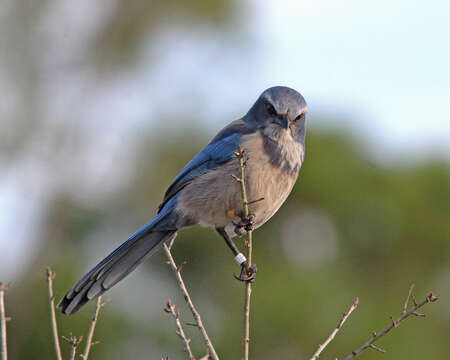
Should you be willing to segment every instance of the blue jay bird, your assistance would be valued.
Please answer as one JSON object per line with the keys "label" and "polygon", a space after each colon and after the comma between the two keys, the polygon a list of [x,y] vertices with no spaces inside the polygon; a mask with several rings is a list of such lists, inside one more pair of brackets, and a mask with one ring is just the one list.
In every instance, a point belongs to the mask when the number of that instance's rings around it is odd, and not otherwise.
{"label": "blue jay bird", "polygon": [[[189,162],[173,181],[167,190],[155,218],[125,241],[77,282],[60,301],[58,305],[64,314],[70,315],[76,312],[86,303],[107,291],[130,273],[142,262],[160,249],[163,243],[173,238],[179,229],[197,224],[215,228],[233,252],[235,259],[241,267],[240,279],[244,281],[253,280],[256,269],[248,266],[246,258],[232,241],[232,237],[243,234],[250,229],[258,228],[271,218],[287,198],[297,178],[304,158],[305,148],[305,117],[307,109],[306,102],[301,94],[291,88],[278,86],[265,90],[243,118],[232,122],[218,133],[206,147]],[[240,186],[231,176],[240,172],[239,161],[235,155],[238,147],[242,148],[249,160],[246,167],[246,185],[249,200],[264,199],[248,205],[252,216],[246,219],[243,215],[243,203]]]}

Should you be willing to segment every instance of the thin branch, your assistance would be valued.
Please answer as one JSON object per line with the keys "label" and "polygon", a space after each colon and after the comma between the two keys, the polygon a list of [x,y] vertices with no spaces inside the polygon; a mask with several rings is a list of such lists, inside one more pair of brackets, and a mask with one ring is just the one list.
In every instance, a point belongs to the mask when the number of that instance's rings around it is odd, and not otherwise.
{"label": "thin branch", "polygon": [[410,286],[408,294],[403,307],[403,314],[407,312],[407,308],[409,303],[409,300],[412,294],[412,292],[414,288],[414,284],[413,282]]}
{"label": "thin branch", "polygon": [[179,285],[183,293],[186,302],[193,315],[195,321],[201,333],[204,340],[209,353],[210,358],[214,360],[218,360],[219,358],[217,354],[207,333],[202,321],[199,313],[195,307],[181,275],[180,269],[177,266],[174,260],[170,250],[165,243],[163,246],[165,252],[168,259],[168,263],[172,269],[177,279]]}
{"label": "thin branch", "polygon": [[[245,284],[244,316],[243,345],[242,360],[248,360],[249,354],[250,330],[250,307],[252,287],[251,286],[251,281],[246,281]],[[239,145],[238,151],[234,153],[239,160],[240,170],[240,178],[237,179],[241,186],[241,191],[243,203],[244,216],[248,219],[249,213],[249,203],[247,193],[245,177],[245,171],[246,161],[244,158],[244,151]],[[247,232],[247,240],[245,244],[246,250],[247,265],[250,269],[252,265],[252,229]],[[264,198],[256,200],[256,201],[260,201]]]}
{"label": "thin branch", "polygon": [[75,360],[77,348],[83,338],[82,336],[79,337],[73,336],[71,333],[68,339],[66,336],[61,337],[68,342],[70,343],[71,347],[70,360]]}
{"label": "thin branch", "polygon": [[350,307],[342,316],[338,324],[331,334],[330,335],[325,341],[323,344],[320,344],[316,351],[309,360],[314,360],[318,359],[321,353],[330,342],[331,342],[342,327],[344,323],[350,315],[357,307],[359,303],[359,299],[357,296],[354,301]]}
{"label": "thin branch", "polygon": [[51,317],[53,334],[55,351],[57,360],[62,360],[61,349],[59,340],[55,309],[54,298],[53,285],[53,281],[56,275],[51,269],[50,267],[46,267],[48,287],[50,306]]}
{"label": "thin branch", "polygon": [[[394,328],[398,327],[402,321],[412,315],[421,316],[422,314],[415,313],[418,309],[428,303],[435,302],[439,298],[430,292],[425,299],[421,302],[417,304],[413,296],[414,301],[414,305],[410,311],[404,311],[400,317],[395,320],[391,317],[392,323],[388,326],[378,333],[373,333],[372,338],[365,343],[360,347],[343,359],[348,360],[352,359],[365,350],[371,348],[383,352],[384,350],[377,348],[374,344],[376,341],[385,335]],[[406,302],[406,308],[412,293],[412,286],[410,289]]]}
{"label": "thin branch", "polygon": [[87,340],[85,346],[84,351],[82,355],[79,355],[85,360],[89,359],[88,358],[91,347],[94,343],[92,343],[93,336],[101,307],[102,307],[107,303],[102,303],[101,301],[102,297],[100,296],[99,296],[96,301],[96,305],[92,318],[90,327],[88,333]]}
{"label": "thin branch", "polygon": [[1,339],[1,359],[3,360],[7,360],[7,342],[6,323],[7,319],[6,317],[5,306],[5,302],[4,298],[5,294],[9,287],[9,283],[4,285],[0,282],[0,317]]}
{"label": "thin branch", "polygon": [[191,339],[188,339],[185,334],[180,320],[179,317],[180,313],[175,310],[175,306],[172,301],[173,300],[169,299],[166,306],[164,309],[165,313],[171,314],[175,321],[177,328],[176,334],[180,337],[182,341],[184,346],[184,350],[189,357],[190,360],[195,360],[195,358],[190,347],[190,345]]}

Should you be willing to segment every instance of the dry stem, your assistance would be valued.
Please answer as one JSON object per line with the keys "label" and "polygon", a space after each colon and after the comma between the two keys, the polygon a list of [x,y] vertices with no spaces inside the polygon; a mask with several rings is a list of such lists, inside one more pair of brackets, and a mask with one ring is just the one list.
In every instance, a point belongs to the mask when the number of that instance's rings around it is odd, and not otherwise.
{"label": "dry stem", "polygon": [[180,315],[178,311],[176,311],[175,306],[172,301],[173,300],[169,299],[165,308],[164,309],[165,312],[171,314],[175,321],[177,328],[176,334],[180,337],[183,343],[185,352],[189,357],[190,360],[195,360],[195,358],[190,347],[190,345],[191,339],[188,339],[185,334],[180,320],[178,315]]}
{"label": "dry stem", "polygon": [[[243,350],[242,357],[243,360],[248,360],[249,354],[250,330],[250,305],[251,295],[252,289],[250,281],[246,281],[245,284],[244,316]],[[244,150],[239,146],[238,150],[235,154],[239,160],[240,170],[240,178],[236,180],[238,180],[241,186],[241,191],[243,203],[244,216],[247,218],[249,215],[249,209],[248,207],[249,203],[247,193],[245,178],[245,172],[246,160],[244,160]],[[249,269],[252,264],[252,230],[247,231],[248,238],[246,244],[246,256]],[[255,200],[260,201],[261,199]]]}
{"label": "dry stem", "polygon": [[63,336],[63,339],[70,343],[71,345],[71,347],[70,360],[75,360],[76,352],[78,346],[82,340],[83,338],[82,336],[78,337],[74,336],[71,334],[70,334],[69,338]]}
{"label": "dry stem", "polygon": [[196,325],[200,331],[202,336],[204,340],[209,353],[209,357],[215,360],[219,359],[217,354],[207,333],[202,321],[199,313],[195,307],[181,275],[181,268],[178,268],[174,260],[170,250],[168,246],[164,243],[163,247],[165,251],[166,255],[168,259],[168,263],[171,267],[176,276],[179,285],[183,293],[186,302],[193,315]]}
{"label": "dry stem", "polygon": [[107,303],[101,303],[101,297],[100,295],[97,299],[96,306],[92,317],[91,324],[89,329],[86,343],[85,347],[84,352],[81,356],[84,360],[87,360],[89,355],[90,349],[93,344],[92,342],[93,336],[97,321],[100,309]]}
{"label": "dry stem", "polygon": [[350,315],[357,307],[359,303],[359,299],[357,296],[354,301],[348,310],[344,313],[335,329],[333,331],[323,344],[320,344],[316,351],[309,360],[314,360],[318,359],[321,353],[330,342],[331,342],[342,327],[344,323]]}
{"label": "dry stem", "polygon": [[1,359],[3,360],[7,360],[7,342],[6,325],[7,317],[6,319],[5,305],[4,296],[9,287],[9,284],[3,285],[0,281],[0,316],[1,338]]}
{"label": "dry stem", "polygon": [[53,279],[55,278],[56,274],[52,271],[50,267],[47,267],[47,276],[48,288],[50,304],[50,308],[52,325],[54,344],[57,360],[62,360],[61,349],[59,340],[55,309],[54,299],[53,284]]}
{"label": "dry stem", "polygon": [[414,285],[411,285],[403,310],[402,315],[395,320],[391,317],[391,324],[378,333],[374,332],[372,338],[365,343],[346,357],[343,359],[346,360],[352,359],[363,351],[369,348],[382,352],[385,351],[375,346],[374,343],[380,338],[385,335],[394,328],[398,327],[402,321],[412,315],[419,316],[423,316],[425,315],[416,312],[418,309],[428,303],[435,302],[438,298],[430,292],[425,299],[421,302],[417,304],[413,296],[414,305],[410,311],[406,311],[407,306],[410,298],[412,294],[412,290]]}

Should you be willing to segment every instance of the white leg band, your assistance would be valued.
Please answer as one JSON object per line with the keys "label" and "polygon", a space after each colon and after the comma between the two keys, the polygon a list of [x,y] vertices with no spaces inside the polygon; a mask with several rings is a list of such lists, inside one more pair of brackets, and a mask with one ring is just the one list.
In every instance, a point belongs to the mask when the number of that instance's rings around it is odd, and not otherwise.
{"label": "white leg band", "polygon": [[236,255],[235,260],[239,265],[241,265],[248,260],[246,258],[242,253],[240,253]]}

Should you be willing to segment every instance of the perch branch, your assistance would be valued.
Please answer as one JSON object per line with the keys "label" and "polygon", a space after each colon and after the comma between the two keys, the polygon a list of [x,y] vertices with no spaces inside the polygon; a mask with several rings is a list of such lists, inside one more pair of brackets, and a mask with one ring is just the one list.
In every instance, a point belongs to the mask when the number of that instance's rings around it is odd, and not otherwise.
{"label": "perch branch", "polygon": [[[252,288],[251,285],[251,281],[246,281],[245,284],[244,316],[243,339],[243,347],[242,360],[248,360],[249,354],[250,330],[250,305]],[[234,177],[241,184],[241,192],[243,203],[243,209],[245,218],[249,216],[249,204],[254,203],[248,201],[245,177],[245,169],[247,160],[244,159],[244,151],[239,145],[238,151],[234,153],[239,160],[240,170],[240,178]],[[247,231],[247,240],[245,244],[246,250],[246,255],[249,269],[252,265],[252,230]],[[263,200],[263,198],[255,201],[254,202]]]}
{"label": "perch branch", "polygon": [[[418,303],[417,304],[412,293],[413,285],[411,285],[403,310],[402,315],[395,320],[391,317],[391,324],[382,330],[378,333],[374,332],[372,338],[365,343],[360,347],[343,359],[348,360],[352,359],[365,350],[369,348],[379,351],[383,352],[385,351],[375,346],[374,343],[379,339],[385,335],[394,328],[398,327],[402,321],[412,315],[419,316],[425,316],[416,312],[420,308],[428,303],[434,302],[438,300],[438,296],[433,295],[431,291],[422,302]],[[406,311],[408,305],[409,299],[411,296],[413,297],[414,305],[410,311]]]}
{"label": "perch branch", "polygon": [[177,279],[179,285],[183,293],[186,303],[187,301],[188,306],[191,311],[197,326],[200,331],[202,336],[204,340],[209,353],[210,358],[214,360],[218,360],[219,359],[217,354],[207,333],[202,321],[199,313],[195,307],[181,275],[181,269],[177,267],[170,250],[168,246],[165,243],[163,246],[165,252],[168,259],[168,263],[172,269]]}
{"label": "perch branch", "polygon": [[80,356],[85,360],[87,360],[89,355],[90,350],[92,345],[96,344],[92,342],[93,336],[101,307],[102,307],[107,304],[105,303],[107,302],[103,303],[101,301],[102,296],[99,296],[96,301],[96,305],[92,318],[90,327],[88,333],[87,339],[84,350],[83,354]]}
{"label": "perch branch", "polygon": [[75,360],[76,353],[78,345],[79,345],[83,338],[82,336],[78,337],[74,336],[71,334],[70,334],[69,338],[62,336],[62,338],[68,342],[71,346],[70,360]]}
{"label": "perch branch", "polygon": [[173,300],[169,299],[166,306],[164,309],[165,313],[171,314],[175,321],[177,329],[176,334],[180,337],[182,341],[184,346],[184,350],[189,357],[190,360],[195,360],[195,358],[190,347],[190,345],[191,339],[188,339],[185,334],[180,320],[178,315],[180,315],[178,311],[176,311],[175,306],[172,301]]}
{"label": "perch branch", "polygon": [[4,298],[5,294],[9,287],[9,283],[4,285],[0,282],[0,310],[1,344],[1,359],[3,360],[7,360],[7,342],[6,325],[6,321],[8,320],[6,317],[5,306],[5,302]]}
{"label": "perch branch", "polygon": [[54,298],[53,285],[53,281],[56,275],[51,269],[50,267],[46,267],[48,287],[50,306],[51,317],[53,334],[55,351],[56,353],[57,360],[62,360],[61,349],[59,340],[55,309]]}
{"label": "perch branch", "polygon": [[344,323],[350,315],[357,307],[359,303],[359,299],[357,296],[354,301],[350,307],[342,316],[338,324],[327,339],[326,339],[324,343],[319,345],[316,351],[309,360],[317,360],[322,351],[326,348],[327,345],[331,342],[342,327]]}

